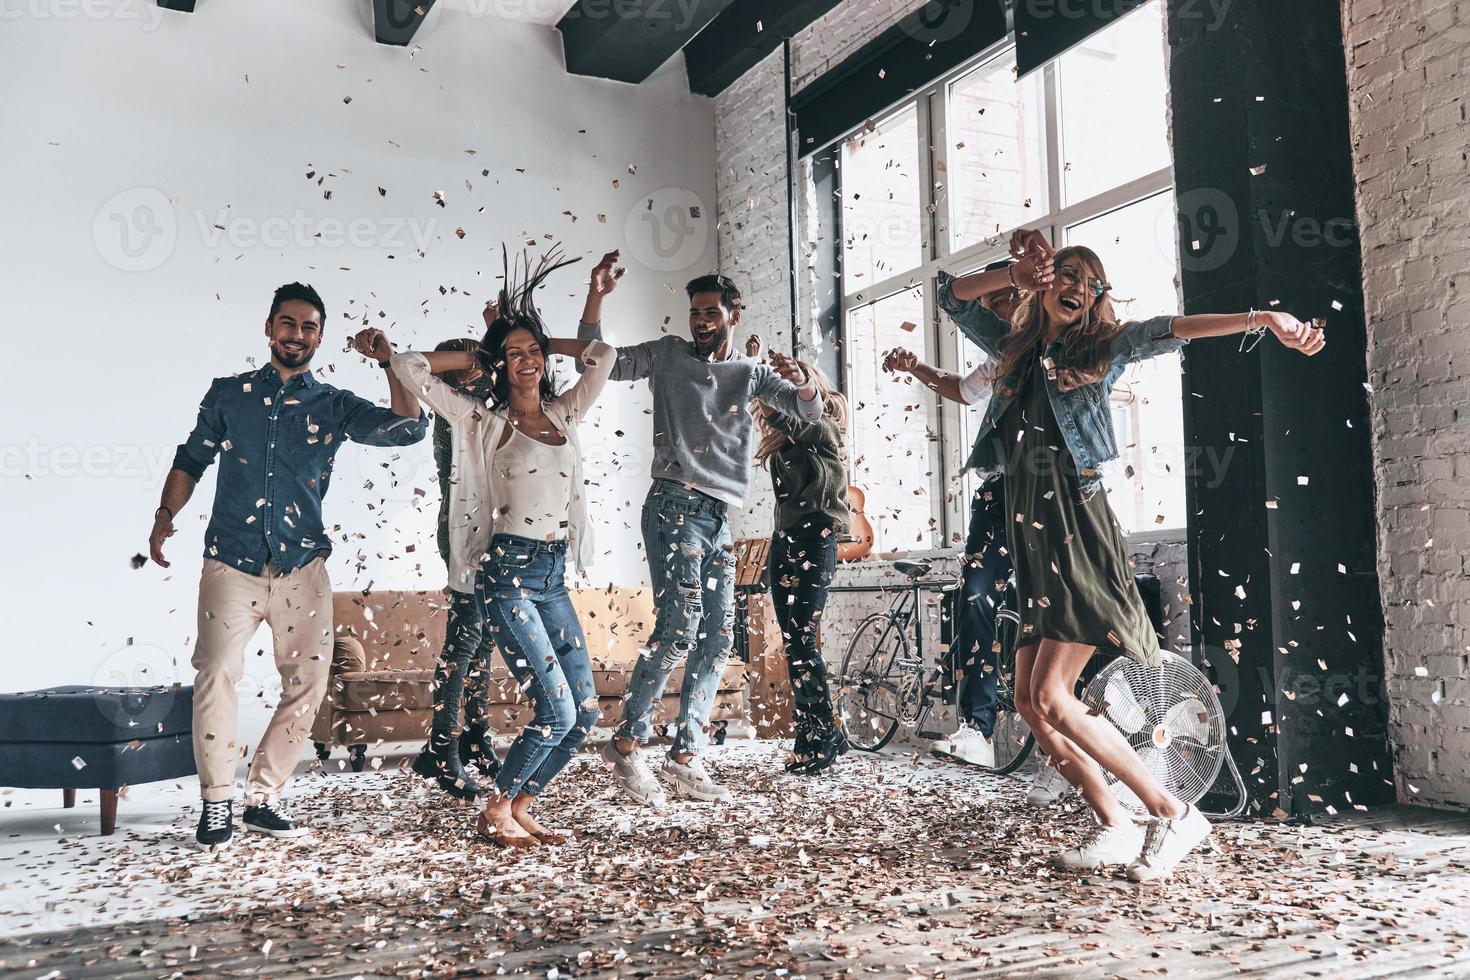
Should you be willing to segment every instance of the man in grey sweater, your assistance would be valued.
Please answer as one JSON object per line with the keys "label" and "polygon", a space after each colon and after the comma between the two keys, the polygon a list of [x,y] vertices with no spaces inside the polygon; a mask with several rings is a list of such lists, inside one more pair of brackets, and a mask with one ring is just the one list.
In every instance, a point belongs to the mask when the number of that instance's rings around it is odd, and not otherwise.
{"label": "man in grey sweater", "polygon": [[[642,530],[656,606],[656,623],[647,646],[636,663],[623,703],[623,720],[604,753],[621,788],[640,803],[662,804],[664,782],[682,797],[711,801],[728,801],[729,792],[713,780],[697,756],[708,743],[707,724],[733,639],[735,559],[729,521],[729,509],[741,507],[748,492],[753,429],[749,405],[755,398],[779,411],[811,423],[821,418],[822,406],[815,386],[794,359],[772,351],[769,365],[733,352],[732,333],[741,320],[741,293],[728,277],[710,275],[688,283],[690,340],[673,336],[619,349],[612,381],[648,380],[654,400],[653,482],[642,511]],[[674,668],[685,665],[676,732],[656,778],[637,748],[650,737],[652,713]],[[601,339],[600,323],[580,326],[579,339]],[[617,262],[614,252],[603,263]]]}

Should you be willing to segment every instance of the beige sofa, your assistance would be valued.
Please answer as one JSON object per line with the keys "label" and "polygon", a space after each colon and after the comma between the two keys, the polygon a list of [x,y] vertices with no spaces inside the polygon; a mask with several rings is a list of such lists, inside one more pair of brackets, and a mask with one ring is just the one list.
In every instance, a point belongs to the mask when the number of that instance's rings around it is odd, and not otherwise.
{"label": "beige sofa", "polygon": [[[327,759],[333,746],[348,746],[354,771],[364,768],[367,747],[387,742],[419,742],[426,739],[433,710],[432,681],[436,662],[444,641],[448,598],[440,591],[335,592],[333,606],[337,643],[328,689],[312,729],[319,759]],[[575,590],[571,593],[590,651],[604,727],[613,727],[620,717],[620,702],[639,651],[655,622],[651,589]],[[490,663],[490,728],[500,735],[513,735],[531,721],[532,711],[497,651]],[[714,738],[722,740],[725,723],[748,718],[747,671],[737,659],[724,670],[711,720],[718,723]],[[667,725],[676,717],[684,669],[675,669],[655,715],[655,725]]]}

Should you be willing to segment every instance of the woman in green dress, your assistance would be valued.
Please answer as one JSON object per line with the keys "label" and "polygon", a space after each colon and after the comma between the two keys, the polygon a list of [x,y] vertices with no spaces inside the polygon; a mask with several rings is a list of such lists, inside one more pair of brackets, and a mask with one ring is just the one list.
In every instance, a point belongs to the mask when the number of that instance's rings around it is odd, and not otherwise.
{"label": "woman in green dress", "polygon": [[[1118,456],[1108,403],[1110,389],[1129,363],[1180,350],[1190,340],[1245,332],[1272,333],[1285,345],[1312,356],[1323,348],[1323,332],[1280,312],[1162,317],[1125,324],[1117,322],[1103,265],[1093,250],[1076,245],[1054,251],[1038,232],[1012,242],[1020,261],[1009,268],[957,278],[940,275],[939,305],[991,355],[989,377],[995,387],[968,465],[979,470],[1004,470],[1008,536],[1016,573],[1021,627],[1016,661],[1015,702],[1043,749],[1094,810],[1098,827],[1087,840],[1057,856],[1057,865],[1074,871],[1126,865],[1129,878],[1140,882],[1164,877],[1211,832],[1201,812],[1168,793],[1111,723],[1090,711],[1073,693],[1083,668],[1098,648],[1156,667],[1161,661],[1158,644],[1128,564],[1126,542],[1102,491],[1099,467]],[[1108,788],[1103,769],[1131,788],[1152,816],[1146,829],[1139,829]],[[1029,292],[1008,322],[1001,320],[976,300],[1008,284]],[[903,359],[889,359],[890,370],[908,370]]]}

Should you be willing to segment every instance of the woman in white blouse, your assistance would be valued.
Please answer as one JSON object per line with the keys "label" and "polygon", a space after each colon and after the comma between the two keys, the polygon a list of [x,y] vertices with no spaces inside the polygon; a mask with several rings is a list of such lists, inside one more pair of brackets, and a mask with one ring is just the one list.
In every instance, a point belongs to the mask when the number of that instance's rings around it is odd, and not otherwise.
{"label": "woman in white blouse", "polygon": [[[509,669],[532,702],[536,716],[508,749],[476,829],[479,834],[506,847],[529,847],[566,840],[537,821],[530,813],[537,797],[567,763],[600,717],[586,642],[564,583],[567,554],[582,569],[594,555],[585,501],[578,425],[604,386],[615,363],[615,349],[605,343],[549,338],[534,303],[534,291],[561,265],[554,252],[526,271],[524,284],[516,288],[508,267],[496,314],[477,352],[402,353],[393,358],[392,367],[434,410],[467,434],[455,441],[457,455],[450,512],[450,534],[457,575],[474,577],[486,624]],[[583,320],[599,322],[603,298],[622,278],[615,251],[593,270]],[[460,394],[434,375],[469,367],[476,356],[491,380],[488,403]],[[551,354],[576,357],[587,367],[573,388],[558,396],[547,375],[546,360]]]}

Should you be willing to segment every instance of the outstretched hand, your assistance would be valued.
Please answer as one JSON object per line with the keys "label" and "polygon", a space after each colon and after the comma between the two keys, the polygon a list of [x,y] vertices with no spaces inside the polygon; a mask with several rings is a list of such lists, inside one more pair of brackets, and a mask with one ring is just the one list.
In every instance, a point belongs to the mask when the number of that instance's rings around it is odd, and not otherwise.
{"label": "outstretched hand", "polygon": [[919,362],[917,355],[905,348],[899,347],[889,351],[885,356],[882,367],[885,372],[899,374],[912,372]]}
{"label": "outstretched hand", "polygon": [[614,290],[626,272],[626,268],[616,267],[620,257],[620,249],[605,254],[597,266],[590,273],[589,290],[596,295],[605,296]]}
{"label": "outstretched hand", "polygon": [[1258,319],[1276,336],[1284,346],[1297,350],[1307,356],[1312,356],[1320,352],[1325,345],[1325,333],[1322,329],[1303,323],[1290,314],[1282,312],[1265,312],[1257,314]]}
{"label": "outstretched hand", "polygon": [[762,344],[760,337],[755,334],[751,334],[747,339],[745,343],[745,352],[748,357],[757,357],[761,354]]}
{"label": "outstretched hand", "polygon": [[1037,230],[1018,230],[1013,233],[1009,251],[1018,260],[1011,268],[1012,283],[1023,289],[1034,291],[1049,289],[1055,281],[1054,262],[1055,250],[1043,233]]}
{"label": "outstretched hand", "polygon": [[804,386],[807,382],[806,373],[796,359],[790,356],[773,350],[769,354],[770,365],[783,379],[799,387]]}

